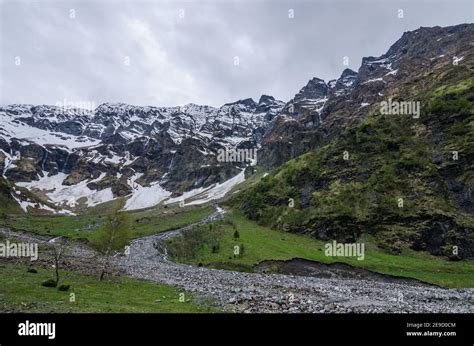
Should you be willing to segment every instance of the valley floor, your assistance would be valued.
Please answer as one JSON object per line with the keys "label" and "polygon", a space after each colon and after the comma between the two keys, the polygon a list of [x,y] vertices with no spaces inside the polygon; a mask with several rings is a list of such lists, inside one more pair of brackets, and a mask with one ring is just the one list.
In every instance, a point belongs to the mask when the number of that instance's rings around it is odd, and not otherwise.
{"label": "valley floor", "polygon": [[[176,286],[201,295],[212,297],[223,310],[239,312],[411,312],[459,312],[463,313],[474,312],[474,289],[446,289],[421,285],[391,283],[363,280],[324,279],[311,277],[268,274],[248,273],[199,267],[171,262],[164,251],[156,250],[163,249],[163,244],[169,236],[166,232],[135,240],[131,245],[129,256],[117,258],[117,265],[123,267],[128,275]],[[172,231],[175,235],[180,231]]]}
{"label": "valley floor", "polygon": [[[195,299],[207,303],[202,307],[191,305],[186,309],[179,305],[168,305],[169,310],[161,310],[179,312],[206,311],[206,306],[212,305],[217,310],[232,312],[330,312],[342,313],[351,312],[377,312],[381,313],[398,312],[474,313],[474,288],[448,289],[417,283],[399,283],[369,280],[334,279],[274,274],[250,273],[207,268],[173,262],[169,257],[166,241],[180,234],[191,230],[193,225],[179,229],[138,238],[131,243],[129,256],[118,256],[114,258],[114,265],[119,271],[125,285],[132,285],[130,290],[121,291],[131,297],[143,297],[150,304],[153,298],[152,307],[156,310],[144,309],[142,311],[158,311],[155,302],[158,293],[149,295],[152,290],[158,291],[171,286],[176,287],[172,294],[183,292],[184,303]],[[76,256],[77,262],[88,268],[86,264],[94,255],[82,245],[74,241],[75,247],[72,256]],[[36,275],[19,271],[10,271],[11,276],[3,278],[11,283],[22,282],[25,275]],[[3,233],[13,237],[26,237],[31,240],[36,238],[44,242],[44,236],[23,233],[11,232],[4,229]],[[219,209],[200,223],[202,224],[214,221],[222,216],[223,210]],[[17,293],[11,290],[3,291],[2,300],[18,300]],[[102,311],[99,304],[96,309],[91,304],[86,311]],[[136,281],[122,277],[123,275],[142,280]],[[115,287],[121,287],[122,283],[116,283]],[[44,296],[37,300],[43,301]],[[132,309],[128,311],[141,311]]]}

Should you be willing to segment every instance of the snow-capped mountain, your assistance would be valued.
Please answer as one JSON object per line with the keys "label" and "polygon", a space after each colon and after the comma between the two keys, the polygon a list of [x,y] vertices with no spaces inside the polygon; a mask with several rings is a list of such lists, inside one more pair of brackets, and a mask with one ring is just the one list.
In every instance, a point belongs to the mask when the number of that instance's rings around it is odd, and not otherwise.
{"label": "snow-capped mountain", "polygon": [[[125,197],[125,209],[136,209],[150,207],[163,201],[174,202],[195,197],[194,204],[221,197],[236,184],[244,180],[244,169],[250,162],[218,162],[217,156],[220,149],[257,148],[269,122],[283,109],[284,103],[264,94],[257,103],[251,99],[240,100],[217,108],[192,104],[179,107],[143,107],[124,104],[102,104],[93,110],[56,107],[57,106],[9,105],[0,107],[0,168],[3,178],[15,184],[12,195],[24,209],[37,207],[51,211],[58,210],[76,210],[82,207],[91,207],[116,198]],[[28,194],[22,193],[21,186],[43,198],[44,203],[34,202]]]}
{"label": "snow-capped mountain", "polygon": [[296,118],[300,118],[311,113],[319,112],[323,107],[327,99],[329,88],[324,80],[314,77],[293,97],[285,106],[282,113],[283,115],[287,115]]}
{"label": "snow-capped mountain", "polygon": [[[186,200],[197,204],[221,196],[246,177],[244,170],[250,162],[222,162],[218,160],[218,151],[226,149],[258,149],[258,163],[269,169],[277,167],[287,161],[327,143],[377,110],[380,102],[391,97],[403,98],[414,95],[419,81],[428,75],[470,61],[473,25],[464,24],[452,27],[421,28],[404,34],[387,52],[379,57],[365,57],[357,72],[346,68],[337,80],[325,81],[314,76],[287,104],[264,94],[257,103],[251,99],[240,100],[217,108],[192,104],[179,107],[143,107],[124,104],[102,104],[94,109],[67,109],[51,106],[11,105],[0,107],[0,168],[3,178],[15,185],[12,195],[25,209],[37,204],[44,209],[89,207],[117,198],[125,198],[125,209],[135,209],[149,207],[161,202]],[[25,193],[25,188],[44,198],[35,204],[29,195]],[[435,83],[435,79],[426,79],[425,90]]]}

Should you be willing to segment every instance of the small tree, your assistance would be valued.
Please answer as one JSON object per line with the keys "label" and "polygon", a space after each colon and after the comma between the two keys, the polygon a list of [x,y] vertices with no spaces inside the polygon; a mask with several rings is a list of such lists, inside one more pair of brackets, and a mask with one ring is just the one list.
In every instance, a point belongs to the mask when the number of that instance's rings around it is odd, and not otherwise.
{"label": "small tree", "polygon": [[107,216],[106,220],[102,228],[99,232],[97,236],[92,242],[93,247],[97,249],[104,256],[104,260],[99,279],[101,281],[106,274],[110,264],[110,259],[116,252],[124,249],[127,244],[129,244],[131,237],[130,226],[131,224],[129,216],[127,214],[116,209],[114,212]]}
{"label": "small tree", "polygon": [[235,230],[233,234],[233,238],[236,239],[240,238],[240,234],[239,234],[238,230]]}
{"label": "small tree", "polygon": [[68,249],[68,244],[67,240],[63,237],[59,237],[51,240],[49,242],[53,247],[53,256],[55,272],[55,277],[56,287],[58,284],[60,279],[59,270],[60,264],[63,257],[65,256]]}

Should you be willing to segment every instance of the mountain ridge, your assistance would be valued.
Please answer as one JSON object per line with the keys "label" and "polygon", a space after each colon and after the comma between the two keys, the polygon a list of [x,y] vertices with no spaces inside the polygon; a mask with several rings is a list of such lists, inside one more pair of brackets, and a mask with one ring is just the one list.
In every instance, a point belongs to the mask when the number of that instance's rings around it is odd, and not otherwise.
{"label": "mountain ridge", "polygon": [[[348,93],[329,97],[322,110],[317,107],[308,108],[294,116],[281,115],[263,138],[260,162],[273,171],[238,198],[238,204],[248,217],[268,226],[290,232],[307,234],[322,240],[336,239],[342,242],[355,242],[366,236],[374,237],[380,247],[398,255],[406,247],[457,260],[474,257],[474,77],[474,24],[453,27],[421,29],[405,34],[382,56],[365,58]],[[420,108],[418,112],[385,112],[383,103],[394,103],[401,106],[408,105]]]}
{"label": "mountain ridge", "polygon": [[[247,162],[217,162],[217,152],[225,148],[239,150],[258,148],[258,164],[269,170],[327,143],[341,135],[347,128],[358,124],[373,113],[375,105],[386,97],[395,96],[407,86],[411,88],[422,80],[429,80],[429,71],[445,68],[452,63],[455,55],[465,63],[470,56],[468,41],[472,34],[472,24],[462,24],[458,26],[423,28],[404,33],[381,57],[364,57],[358,72],[345,68],[338,79],[327,81],[313,76],[288,102],[279,101],[268,95],[261,95],[258,103],[251,98],[242,99],[216,107],[192,104],[172,107],[135,106],[124,103],[102,103],[93,110],[65,109],[61,107],[38,105],[9,105],[0,107],[0,116],[4,125],[0,132],[0,166],[2,177],[13,184],[20,183],[47,201],[55,192],[41,189],[42,185],[50,186],[49,178],[54,176],[61,188],[52,188],[58,194],[67,192],[67,188],[86,182],[83,193],[72,204],[89,206],[87,194],[107,196],[97,202],[103,202],[118,198],[128,199],[154,191],[161,197],[138,205],[148,207],[164,202],[163,198],[176,199],[183,193],[188,196],[218,187],[228,181],[240,182],[252,172]],[[27,199],[32,197],[12,190],[12,195],[28,210],[34,202]],[[71,209],[66,200],[57,199],[57,208]]]}

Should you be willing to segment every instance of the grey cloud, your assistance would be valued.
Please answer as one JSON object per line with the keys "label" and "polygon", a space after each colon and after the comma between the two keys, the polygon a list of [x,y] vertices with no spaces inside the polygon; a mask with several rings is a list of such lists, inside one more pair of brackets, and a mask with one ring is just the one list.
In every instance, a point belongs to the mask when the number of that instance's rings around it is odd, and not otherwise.
{"label": "grey cloud", "polygon": [[[415,1],[337,1],[332,0],[260,1],[241,0],[237,1],[109,1],[1,1],[1,12],[1,52],[0,73],[1,103],[53,104],[61,100],[88,100],[96,102],[124,102],[143,105],[177,105],[191,102],[216,106],[242,98],[252,97],[256,100],[262,94],[269,94],[287,101],[311,78],[316,76],[327,80],[338,77],[343,69],[342,58],[348,55],[351,68],[357,70],[363,56],[383,54],[405,31],[424,26],[443,26],[472,22],[472,4],[471,0]],[[21,66],[15,66],[15,56],[21,56]],[[399,8],[404,10],[404,19],[397,18]],[[69,18],[70,8],[75,10],[76,19]],[[288,9],[294,9],[294,19],[288,18]],[[130,57],[130,66],[123,65],[125,57]],[[234,56],[239,58],[240,66],[234,66]],[[180,18],[180,9],[184,9],[184,17]]]}

